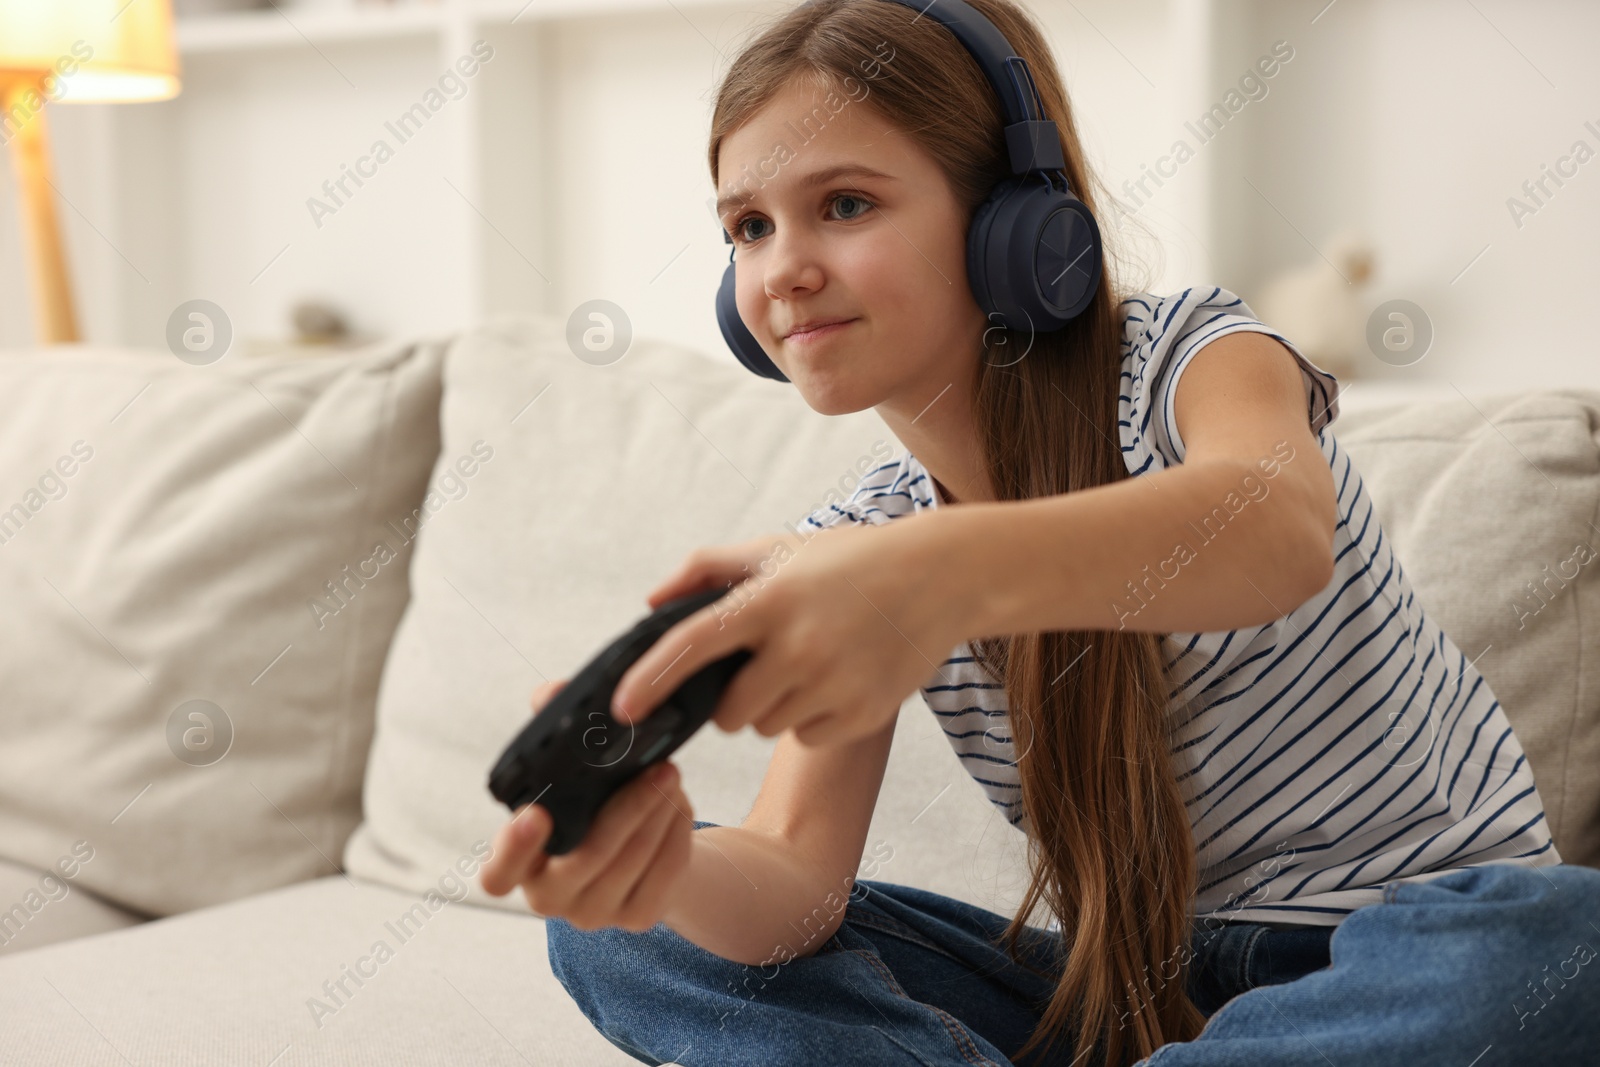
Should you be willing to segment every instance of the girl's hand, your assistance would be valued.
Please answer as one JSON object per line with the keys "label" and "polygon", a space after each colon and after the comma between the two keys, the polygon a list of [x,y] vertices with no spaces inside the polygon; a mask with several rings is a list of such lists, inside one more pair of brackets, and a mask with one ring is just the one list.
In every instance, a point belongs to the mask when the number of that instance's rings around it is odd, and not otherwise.
{"label": "girl's hand", "polygon": [[735,544],[698,549],[648,599],[652,607],[703,588],[737,583],[723,598],[675,624],[625,672],[614,694],[613,711],[622,721],[639,721],[698,670],[743,647],[754,654],[725,689],[713,717],[720,728],[731,733],[749,724],[766,737],[791,729],[806,744],[833,744],[867,737],[892,719],[907,695],[932,679],[955,647],[973,635],[980,590],[957,558],[964,548],[950,538],[944,516],[921,515],[884,524],[829,527],[804,540],[793,534],[770,535]]}
{"label": "girl's hand", "polygon": [[[533,913],[546,917],[561,917],[584,931],[616,926],[640,933],[663,919],[670,895],[687,869],[695,820],[676,767],[665,760],[643,772],[615,793],[601,808],[581,844],[565,855],[549,856],[542,849],[554,826],[549,812],[536,804],[523,805],[495,836],[492,855],[480,872],[480,883],[489,894],[500,897],[519,884]],[[535,712],[566,682],[558,681],[540,686],[532,698]]]}

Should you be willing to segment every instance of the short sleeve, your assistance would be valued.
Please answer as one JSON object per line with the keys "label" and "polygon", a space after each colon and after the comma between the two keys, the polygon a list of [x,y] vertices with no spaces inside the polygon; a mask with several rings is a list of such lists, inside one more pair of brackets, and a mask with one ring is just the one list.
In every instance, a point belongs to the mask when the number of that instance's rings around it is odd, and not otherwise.
{"label": "short sleeve", "polygon": [[1124,327],[1121,386],[1118,405],[1121,448],[1130,473],[1135,475],[1182,463],[1186,451],[1176,424],[1173,402],[1181,372],[1206,343],[1230,333],[1252,331],[1264,333],[1282,343],[1297,359],[1306,393],[1311,432],[1317,436],[1338,416],[1338,378],[1314,364],[1285,336],[1258,320],[1245,302],[1226,288],[1192,288],[1165,298],[1139,293],[1123,301]]}

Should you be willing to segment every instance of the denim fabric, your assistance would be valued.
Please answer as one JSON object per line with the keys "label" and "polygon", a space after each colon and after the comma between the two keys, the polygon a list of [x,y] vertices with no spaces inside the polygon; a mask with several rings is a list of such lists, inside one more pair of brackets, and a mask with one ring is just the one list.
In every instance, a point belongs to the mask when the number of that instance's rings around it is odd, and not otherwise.
{"label": "denim fabric", "polygon": [[[1209,1020],[1195,1041],[1170,1043],[1140,1063],[1153,1067],[1295,1065],[1349,1067],[1491,1067],[1495,1063],[1600,1062],[1600,964],[1591,966],[1600,933],[1600,870],[1564,865],[1541,868],[1518,864],[1463,869],[1426,883],[1389,885],[1384,903],[1359,909],[1333,927],[1277,928],[1246,922],[1196,924],[1186,991]],[[762,968],[710,954],[661,924],[641,934],[615,928],[584,932],[555,917],[546,921],[549,960],[556,976],[600,1033],[634,1059],[655,1065],[922,1065],[926,1067],[1068,1067],[1067,1045],[1012,1060],[1037,1023],[1054,984],[1013,962],[995,942],[1009,920],[992,912],[915,887],[861,879],[849,897],[842,925],[814,954]],[[1019,949],[1024,960],[1049,974],[1060,974],[1055,935],[1032,927]],[[1098,1046],[1075,1067],[1098,1067]]]}

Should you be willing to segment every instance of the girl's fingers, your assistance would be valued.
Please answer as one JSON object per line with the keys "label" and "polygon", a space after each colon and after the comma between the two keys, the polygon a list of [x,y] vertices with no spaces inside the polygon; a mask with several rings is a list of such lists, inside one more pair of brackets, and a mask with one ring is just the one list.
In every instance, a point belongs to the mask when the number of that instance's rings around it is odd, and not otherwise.
{"label": "girl's fingers", "polygon": [[653,611],[666,602],[701,590],[711,583],[680,572],[652,590],[647,596],[647,603]]}
{"label": "girl's fingers", "polygon": [[492,855],[483,865],[478,876],[479,883],[486,892],[493,896],[502,896],[516,884],[513,868],[516,862],[511,853],[512,847],[508,822],[498,829],[492,841]]}
{"label": "girl's fingers", "polygon": [[616,915],[617,924],[634,931],[644,931],[658,921],[667,895],[682,874],[690,858],[694,830],[693,813],[682,793],[673,798],[684,810],[673,812],[673,817],[649,861],[642,877],[622,903]]}
{"label": "girl's fingers", "polygon": [[553,681],[548,681],[536,686],[530,698],[531,710],[536,713],[565,685],[568,679],[562,679]]}
{"label": "girl's fingers", "polygon": [[653,609],[668,600],[697,591],[714,583],[721,586],[743,582],[772,550],[776,539],[772,536],[759,536],[743,542],[699,549],[690,554],[675,572],[649,594],[648,600]]}
{"label": "girl's fingers", "polygon": [[550,815],[538,805],[526,804],[496,832],[492,856],[480,873],[480,883],[487,892],[495,896],[503,895],[516,885],[538,875],[547,859],[543,846],[553,827]]}
{"label": "girl's fingers", "polygon": [[854,739],[843,717],[838,712],[829,712],[794,729],[794,736],[799,742],[809,747],[820,747],[835,744]]}
{"label": "girl's fingers", "polygon": [[816,685],[821,679],[802,671],[798,671],[777,643],[769,642],[755,649],[755,654],[734,675],[720,696],[713,718],[717,725],[726,732],[736,732],[751,723],[761,721],[779,704],[797,690],[790,680],[799,676],[808,685]]}
{"label": "girl's fingers", "polygon": [[692,558],[648,594],[647,601],[653,609],[667,601],[699,591],[712,585],[724,585],[748,577],[748,568],[742,560],[718,558]]}
{"label": "girl's fingers", "polygon": [[614,860],[577,893],[582,909],[580,917],[568,916],[569,921],[581,928],[615,924],[622,901],[626,899],[647,868],[673,821],[681,818],[672,801],[671,791],[663,790],[654,808],[623,845]]}
{"label": "girl's fingers", "polygon": [[[770,687],[764,690],[746,690],[752,695],[744,698],[747,702],[743,707],[729,702],[725,709],[715,713],[713,720],[719,728],[732,734],[752,723],[763,736],[775,736],[778,731],[769,731],[763,727],[775,710],[794,698],[800,691],[799,687],[786,688],[781,691],[776,687],[783,682],[775,679]],[[759,660],[754,659],[735,676],[735,682]],[[748,704],[752,700],[756,702],[755,707]]]}
{"label": "girl's fingers", "polygon": [[539,909],[547,914],[566,914],[587,884],[612,863],[630,836],[651,814],[661,795],[655,787],[676,780],[676,769],[668,762],[651,767],[631,781],[605,803],[581,843],[569,853],[549,858],[544,869],[546,885],[539,886],[539,898],[546,906]]}
{"label": "girl's fingers", "polygon": [[689,678],[706,666],[749,644],[750,640],[737,625],[729,625],[715,601],[683,618],[666,630],[634,663],[624,670],[612,694],[611,714],[624,724],[641,722]]}
{"label": "girl's fingers", "polygon": [[790,692],[754,724],[755,730],[764,737],[774,737],[794,727],[808,723],[822,716],[827,710],[802,699],[800,690],[796,689]]}

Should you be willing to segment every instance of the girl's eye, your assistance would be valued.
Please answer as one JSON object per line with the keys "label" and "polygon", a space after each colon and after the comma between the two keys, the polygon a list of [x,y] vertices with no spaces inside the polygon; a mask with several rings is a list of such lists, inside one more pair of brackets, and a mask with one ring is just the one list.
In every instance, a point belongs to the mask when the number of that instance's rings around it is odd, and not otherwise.
{"label": "girl's eye", "polygon": [[[734,224],[732,235],[736,243],[748,243],[760,237],[750,237],[745,228],[748,223],[759,223],[767,221],[757,216],[751,215],[743,217]],[[864,197],[854,194],[836,194],[828,200],[830,207],[845,202],[854,202],[868,208],[875,206]],[[859,211],[844,216],[844,221],[849,221],[855,218],[859,218],[865,211]]]}
{"label": "girl's eye", "polygon": [[[846,201],[853,201],[859,204],[870,204],[865,199],[859,196],[851,194],[844,194],[831,201],[834,205]],[[859,216],[849,216],[853,218]]]}
{"label": "girl's eye", "polygon": [[747,224],[764,222],[765,220],[748,216],[741,219],[735,224],[733,234],[736,242],[754,240],[760,239],[759,237],[753,238],[749,237],[745,228]]}

